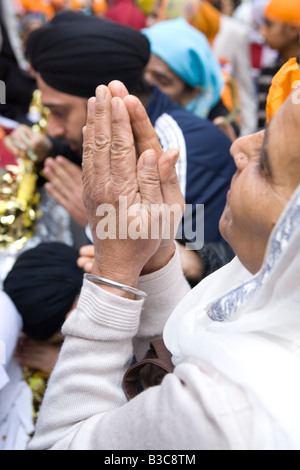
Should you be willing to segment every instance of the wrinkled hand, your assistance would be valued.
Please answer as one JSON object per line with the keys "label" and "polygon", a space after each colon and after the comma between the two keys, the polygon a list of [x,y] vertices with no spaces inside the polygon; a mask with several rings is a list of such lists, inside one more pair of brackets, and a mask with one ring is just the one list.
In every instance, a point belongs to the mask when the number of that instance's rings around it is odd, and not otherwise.
{"label": "wrinkled hand", "polygon": [[9,151],[17,158],[22,158],[24,159],[28,157],[27,155],[28,145],[29,144],[33,152],[37,158],[36,162],[40,163],[44,161],[46,157],[50,155],[52,150],[52,144],[48,137],[44,135],[33,132],[31,128],[25,125],[19,125],[13,132],[4,139],[4,144]]}
{"label": "wrinkled hand", "polygon": [[[178,150],[162,151],[158,139],[142,104],[136,97],[127,95],[121,83],[115,82],[109,87],[101,86],[97,88],[96,97],[89,100],[87,125],[84,131],[83,178],[84,184],[84,199],[95,248],[95,258],[92,273],[133,286],[137,285],[139,275],[145,266],[160,249],[170,257],[171,246],[174,254],[174,238],[184,210],[184,199],[181,193],[175,167],[178,157]],[[165,204],[167,208],[175,204],[181,209],[176,219],[170,222],[166,216],[166,211],[154,210]],[[166,228],[172,226],[170,237],[162,243],[164,224]]]}
{"label": "wrinkled hand", "polygon": [[64,207],[75,222],[82,227],[87,226],[87,216],[83,201],[83,194],[82,171],[80,167],[61,156],[59,156],[55,159],[51,158],[46,159],[43,172],[49,181],[45,186],[45,188],[48,192],[58,203]]}

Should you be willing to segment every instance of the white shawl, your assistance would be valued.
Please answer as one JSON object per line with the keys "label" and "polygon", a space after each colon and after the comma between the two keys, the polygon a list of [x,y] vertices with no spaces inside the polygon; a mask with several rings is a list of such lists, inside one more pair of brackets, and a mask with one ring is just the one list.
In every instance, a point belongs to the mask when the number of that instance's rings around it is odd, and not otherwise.
{"label": "white shawl", "polygon": [[299,287],[300,271],[300,185],[271,234],[263,266],[259,273],[253,276],[243,267],[237,258],[231,263],[208,278],[192,291],[176,309],[166,326],[164,336],[166,344],[173,354],[175,366],[191,355],[211,364],[222,373],[245,390],[253,406],[254,416],[253,449],[300,449],[300,291]]}

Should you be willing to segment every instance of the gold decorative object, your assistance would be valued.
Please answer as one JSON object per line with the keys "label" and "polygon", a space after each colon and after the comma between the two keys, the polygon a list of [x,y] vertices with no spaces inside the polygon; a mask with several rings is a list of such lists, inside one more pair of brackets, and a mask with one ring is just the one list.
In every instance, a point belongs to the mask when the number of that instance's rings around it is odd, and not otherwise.
{"label": "gold decorative object", "polygon": [[32,413],[34,425],[35,426],[37,421],[40,409],[43,399],[44,395],[50,375],[50,374],[35,370],[28,367],[23,367],[23,378],[31,389],[32,393]]}
{"label": "gold decorative object", "polygon": [[38,116],[37,123],[33,125],[32,130],[37,133],[47,135],[49,117],[50,111],[48,108],[43,106],[42,101],[42,96],[41,91],[37,89],[33,94],[33,98],[29,109],[29,113],[33,116]]}
{"label": "gold decorative object", "polygon": [[[26,135],[22,134],[22,143],[15,140],[14,145],[24,152],[27,158],[17,158],[17,165],[9,165],[4,169],[0,170],[0,251],[7,250],[10,246],[14,246],[18,250],[22,249],[26,242],[33,236],[35,223],[41,214],[38,208],[40,197],[37,188],[38,175],[35,162],[37,158]],[[41,92],[37,90],[33,93],[33,98],[29,110],[31,116],[35,115],[37,119],[37,123],[33,126],[33,131],[43,134],[47,134],[47,129],[49,110],[44,107],[41,100]]]}

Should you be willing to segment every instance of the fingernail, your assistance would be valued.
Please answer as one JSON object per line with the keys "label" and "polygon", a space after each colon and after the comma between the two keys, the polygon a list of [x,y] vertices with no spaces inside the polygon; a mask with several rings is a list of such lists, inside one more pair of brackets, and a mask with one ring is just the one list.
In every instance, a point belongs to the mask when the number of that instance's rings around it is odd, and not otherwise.
{"label": "fingernail", "polygon": [[48,157],[45,161],[45,165],[52,166],[54,165],[54,159],[50,157]]}
{"label": "fingernail", "polygon": [[94,114],[95,108],[95,98],[91,98],[90,100],[89,98],[88,105],[88,111],[90,114]]}
{"label": "fingernail", "polygon": [[113,99],[112,97],[111,104],[112,110],[114,113],[118,113],[119,112],[120,98],[116,97],[114,97]]}
{"label": "fingernail", "polygon": [[143,158],[143,166],[146,168],[150,169],[154,169],[157,165],[157,159],[154,153],[147,153],[149,154],[145,154]]}
{"label": "fingernail", "polygon": [[96,98],[97,102],[102,102],[104,99],[106,95],[106,90],[104,86],[101,86],[97,88],[96,93]]}
{"label": "fingernail", "polygon": [[179,159],[180,155],[179,151],[176,149],[175,148],[172,152],[172,158],[175,160],[173,160],[175,165],[176,165]]}

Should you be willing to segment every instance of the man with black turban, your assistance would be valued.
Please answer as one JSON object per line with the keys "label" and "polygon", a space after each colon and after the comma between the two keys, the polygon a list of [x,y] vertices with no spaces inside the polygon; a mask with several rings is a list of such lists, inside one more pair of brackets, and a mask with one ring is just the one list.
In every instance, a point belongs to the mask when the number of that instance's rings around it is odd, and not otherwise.
{"label": "man with black turban", "polygon": [[[200,253],[200,257],[192,251],[186,253],[187,276],[197,282],[210,272],[212,264],[216,269],[233,258],[233,253],[224,242],[219,231],[219,221],[226,201],[226,197],[235,168],[233,161],[229,154],[230,142],[224,134],[214,125],[191,114],[175,103],[157,89],[150,86],[143,78],[143,72],[150,56],[150,47],[147,38],[137,31],[102,18],[89,17],[73,12],[65,12],[56,16],[50,23],[31,34],[28,41],[27,55],[37,74],[38,85],[42,92],[44,104],[50,108],[49,136],[60,140],[80,156],[82,149],[82,129],[85,124],[87,115],[86,110],[87,99],[95,94],[96,87],[102,84],[107,85],[116,79],[124,83],[130,94],[135,94],[141,100],[156,131],[164,151],[170,148],[178,148],[180,155],[177,167],[180,184],[187,203],[193,205],[193,227],[196,228],[196,205],[205,204],[204,225],[204,240],[206,244]],[[58,159],[48,158],[45,162],[44,172],[49,181],[45,187],[53,197],[67,209],[73,219],[83,227],[87,221],[82,199],[82,187],[79,170],[61,155]],[[43,145],[35,149],[41,158],[51,155],[65,154],[54,148],[49,152],[49,145],[44,146],[47,151],[43,155]],[[18,130],[7,141],[7,146],[17,154],[13,140],[18,139]],[[117,96],[121,89],[116,82],[113,90]],[[216,244],[226,248],[219,251],[215,249]],[[193,265],[193,275],[187,271]],[[211,251],[211,243],[215,245]]]}
{"label": "man with black turban", "polygon": [[27,53],[33,67],[40,74],[42,79],[50,87],[70,95],[88,99],[93,95],[99,83],[107,84],[117,78],[124,83],[130,93],[134,93],[138,82],[149,59],[150,51],[149,43],[145,36],[117,23],[95,17],[90,17],[69,11],[56,16],[53,20],[44,27],[32,34],[28,42]]}
{"label": "man with black turban", "polygon": [[39,340],[48,340],[60,331],[66,317],[73,307],[80,292],[83,281],[83,272],[77,265],[78,251],[70,246],[55,242],[50,243],[43,243],[34,248],[23,253],[17,260],[4,282],[4,290],[16,307],[23,320],[23,332],[32,339]]}

